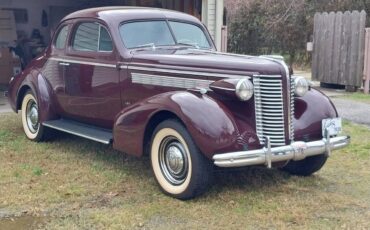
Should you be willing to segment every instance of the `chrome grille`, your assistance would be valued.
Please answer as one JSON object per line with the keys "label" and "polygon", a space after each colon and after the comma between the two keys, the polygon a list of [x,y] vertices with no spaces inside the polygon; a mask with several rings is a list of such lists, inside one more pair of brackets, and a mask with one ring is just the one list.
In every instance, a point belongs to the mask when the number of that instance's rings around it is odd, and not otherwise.
{"label": "chrome grille", "polygon": [[290,140],[294,141],[294,124],[293,124],[295,109],[294,105],[295,97],[295,89],[294,78],[292,77],[290,77],[290,118],[289,123],[290,133]]}
{"label": "chrome grille", "polygon": [[259,137],[261,144],[264,144],[265,137],[270,137],[271,145],[276,146],[285,145],[285,132],[284,109],[283,95],[282,82],[282,78],[280,75],[272,76],[262,76],[258,75],[253,77],[255,102],[256,128],[257,136]]}

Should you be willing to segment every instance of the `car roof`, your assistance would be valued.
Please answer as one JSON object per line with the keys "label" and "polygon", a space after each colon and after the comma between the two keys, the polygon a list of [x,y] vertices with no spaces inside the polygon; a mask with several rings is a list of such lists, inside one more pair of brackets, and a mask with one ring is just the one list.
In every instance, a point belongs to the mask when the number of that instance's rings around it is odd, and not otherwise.
{"label": "car roof", "polygon": [[162,19],[164,18],[181,20],[190,21],[190,22],[199,23],[199,20],[195,17],[191,15],[177,11],[158,8],[140,7],[116,6],[106,7],[91,8],[77,11],[70,14],[63,18],[62,21],[73,19],[82,18],[95,18],[100,19],[104,21],[111,22],[120,22],[132,20],[149,19]]}

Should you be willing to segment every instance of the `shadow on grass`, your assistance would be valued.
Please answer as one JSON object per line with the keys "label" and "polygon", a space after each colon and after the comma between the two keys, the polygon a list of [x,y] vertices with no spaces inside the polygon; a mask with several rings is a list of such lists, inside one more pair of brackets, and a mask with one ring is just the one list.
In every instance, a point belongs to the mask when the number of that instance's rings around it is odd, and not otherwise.
{"label": "shadow on grass", "polygon": [[[225,191],[242,190],[246,192],[268,192],[272,190],[291,182],[292,177],[298,181],[299,186],[306,188],[320,186],[330,183],[330,182],[318,176],[304,177],[296,177],[278,169],[269,169],[262,167],[248,167],[233,169],[229,169],[215,168],[215,178],[214,183],[211,189],[216,191],[216,193]],[[94,161],[98,161],[106,165],[113,166],[113,170],[117,170],[117,173],[124,171],[135,178],[154,182],[155,180],[151,170],[150,160],[148,156],[145,156],[141,158],[134,157],[115,150],[111,146],[107,146],[77,137],[67,134],[59,132],[57,136],[50,143],[57,142],[69,149],[74,153],[86,155],[85,157],[94,156]]]}
{"label": "shadow on grass", "polygon": [[[71,154],[73,154],[79,158],[85,158],[91,160],[93,169],[102,173],[107,168],[119,174],[123,174],[130,175],[132,180],[140,180],[140,181],[155,190],[160,188],[155,188],[156,184],[151,169],[150,161],[149,157],[136,158],[115,150],[110,146],[105,145],[61,132],[56,132],[54,137],[50,141],[40,144],[46,149],[58,149],[63,148],[63,151],[67,151]],[[242,191],[247,192],[268,192],[272,189],[278,188],[288,183],[290,183],[292,176],[284,172],[277,169],[269,169],[262,167],[245,167],[247,168],[229,169],[219,169],[215,170],[215,179],[213,188],[209,189],[213,191],[206,196],[216,196],[220,192]],[[19,142],[24,144],[25,138],[20,123],[18,127],[15,119],[10,119],[10,122],[14,124],[6,129],[2,139],[8,142]],[[294,181],[298,183],[302,187],[315,187],[319,184],[326,184],[331,183],[318,176],[304,178],[294,177]]]}
{"label": "shadow on grass", "polygon": [[85,156],[83,157],[93,157],[93,161],[98,161],[107,165],[112,166],[114,170],[120,171],[125,170],[125,172],[130,172],[130,175],[141,177],[143,174],[150,175],[150,165],[149,158],[145,156],[141,158],[135,157],[121,152],[113,149],[112,145],[106,145],[92,141],[62,132],[56,131],[55,135],[52,139],[48,141],[48,144],[53,145],[53,143],[60,145],[68,149],[74,154],[80,154]]}

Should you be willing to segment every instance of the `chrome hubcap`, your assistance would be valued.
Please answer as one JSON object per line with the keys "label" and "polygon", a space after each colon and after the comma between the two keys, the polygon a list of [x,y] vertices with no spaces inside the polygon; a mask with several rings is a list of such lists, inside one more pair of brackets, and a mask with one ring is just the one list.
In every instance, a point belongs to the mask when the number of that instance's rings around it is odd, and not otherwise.
{"label": "chrome hubcap", "polygon": [[177,174],[180,173],[183,168],[184,162],[184,158],[179,148],[174,146],[172,146],[168,148],[166,155],[166,164],[171,173]]}
{"label": "chrome hubcap", "polygon": [[188,170],[188,161],[186,152],[184,147],[181,142],[174,137],[166,137],[162,142],[160,146],[159,159],[160,165],[162,172],[165,177],[171,184],[178,185],[184,182],[187,176]]}
{"label": "chrome hubcap", "polygon": [[38,107],[35,101],[34,100],[30,100],[27,105],[26,116],[27,125],[29,129],[32,133],[36,133],[39,127],[39,122]]}

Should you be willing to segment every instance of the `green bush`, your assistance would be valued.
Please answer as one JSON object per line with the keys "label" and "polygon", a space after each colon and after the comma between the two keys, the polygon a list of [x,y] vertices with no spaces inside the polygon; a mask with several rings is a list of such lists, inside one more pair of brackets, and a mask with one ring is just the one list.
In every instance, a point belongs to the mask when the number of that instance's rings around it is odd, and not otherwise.
{"label": "green bush", "polygon": [[312,41],[314,13],[328,11],[364,10],[369,13],[370,5],[370,0],[330,0],[326,1],[314,0],[264,0],[266,1],[254,0],[239,1],[233,0],[226,0],[226,5],[233,14],[228,16],[229,37],[228,42],[228,48],[229,52],[255,55],[270,54],[277,54],[285,56],[290,64],[309,65],[311,60],[310,56],[306,51],[306,42]]}

